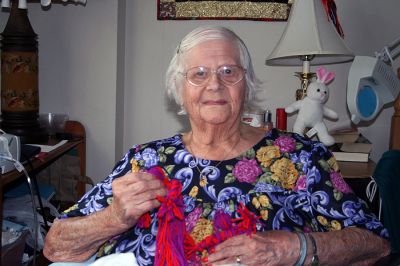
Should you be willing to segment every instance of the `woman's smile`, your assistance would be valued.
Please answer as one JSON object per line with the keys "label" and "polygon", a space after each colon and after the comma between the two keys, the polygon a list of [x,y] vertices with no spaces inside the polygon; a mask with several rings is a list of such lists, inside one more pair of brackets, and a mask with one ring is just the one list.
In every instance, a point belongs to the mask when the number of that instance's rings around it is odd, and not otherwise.
{"label": "woman's smile", "polygon": [[206,100],[202,102],[202,104],[207,105],[224,105],[228,102],[225,100]]}

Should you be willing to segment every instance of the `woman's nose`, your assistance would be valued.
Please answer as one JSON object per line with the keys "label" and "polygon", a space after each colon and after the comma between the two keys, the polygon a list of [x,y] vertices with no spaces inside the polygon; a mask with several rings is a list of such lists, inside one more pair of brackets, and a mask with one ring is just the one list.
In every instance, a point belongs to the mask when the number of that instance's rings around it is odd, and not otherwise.
{"label": "woman's nose", "polygon": [[208,81],[207,88],[211,90],[217,90],[221,87],[222,83],[219,77],[218,78],[218,73],[214,72],[210,74],[210,77]]}

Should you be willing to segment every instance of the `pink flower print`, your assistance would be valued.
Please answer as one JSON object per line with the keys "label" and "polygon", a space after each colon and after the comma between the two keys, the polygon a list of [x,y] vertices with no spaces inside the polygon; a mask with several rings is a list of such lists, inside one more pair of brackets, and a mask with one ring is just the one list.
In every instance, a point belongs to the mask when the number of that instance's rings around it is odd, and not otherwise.
{"label": "pink flower print", "polygon": [[335,171],[331,171],[330,176],[331,181],[335,189],[343,193],[351,193],[352,191],[352,189],[350,187],[344,180],[340,173],[339,173]]}
{"label": "pink flower print", "polygon": [[296,146],[296,141],[292,137],[286,136],[280,136],[274,141],[274,145],[279,147],[280,151],[283,152],[291,152],[295,150]]}
{"label": "pink flower print", "polygon": [[306,177],[305,175],[301,175],[298,179],[296,183],[296,185],[293,190],[296,191],[301,190],[305,190],[306,188]]}
{"label": "pink flower print", "polygon": [[195,226],[197,222],[201,216],[201,215],[203,211],[201,207],[198,207],[195,209],[190,213],[189,213],[185,219],[186,224],[186,228],[187,232],[191,232]]}
{"label": "pink flower print", "polygon": [[139,152],[141,148],[141,145],[135,145],[133,148],[135,153]]}
{"label": "pink flower print", "polygon": [[232,174],[236,177],[239,182],[243,182],[252,183],[256,181],[258,176],[262,173],[261,169],[258,165],[256,160],[254,159],[249,160],[245,158],[244,159],[236,163],[236,164],[232,172]]}

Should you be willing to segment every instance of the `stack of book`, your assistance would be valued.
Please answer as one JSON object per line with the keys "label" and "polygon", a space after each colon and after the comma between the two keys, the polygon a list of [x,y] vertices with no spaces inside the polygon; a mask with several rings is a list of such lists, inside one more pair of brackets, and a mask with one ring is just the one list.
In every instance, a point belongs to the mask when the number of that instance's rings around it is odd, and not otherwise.
{"label": "stack of book", "polygon": [[337,161],[365,162],[368,162],[369,158],[372,148],[372,144],[361,134],[355,129],[351,129],[347,130],[344,130],[331,133],[335,140],[335,144],[330,149]]}

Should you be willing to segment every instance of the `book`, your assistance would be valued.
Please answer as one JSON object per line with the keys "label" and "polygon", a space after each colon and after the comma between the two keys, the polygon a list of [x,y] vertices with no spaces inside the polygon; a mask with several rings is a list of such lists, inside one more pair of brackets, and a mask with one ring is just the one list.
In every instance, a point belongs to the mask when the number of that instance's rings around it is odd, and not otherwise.
{"label": "book", "polygon": [[347,142],[343,142],[340,147],[340,150],[344,152],[361,153],[370,153],[372,149],[372,144],[370,143],[358,143],[360,142],[353,143]]}
{"label": "book", "polygon": [[347,128],[335,131],[330,133],[335,140],[335,144],[329,148],[335,157],[337,161],[362,162],[368,162],[370,153],[372,149],[372,145],[369,140],[364,137],[357,129],[358,128]]}
{"label": "book", "polygon": [[351,152],[347,152],[339,151],[337,152],[332,152],[335,157],[337,161],[341,161],[358,162],[368,162],[369,158],[369,153]]}
{"label": "book", "polygon": [[338,143],[334,145],[335,146],[331,148],[331,150],[337,161],[342,161],[363,162],[368,162],[369,156],[372,149],[372,144],[370,143],[355,143],[345,142],[343,143]]}
{"label": "book", "polygon": [[357,141],[360,135],[360,134],[357,130],[351,129],[347,129],[349,130],[344,130],[332,132],[329,134],[335,139],[335,143],[345,143],[343,142],[349,143],[353,143]]}

